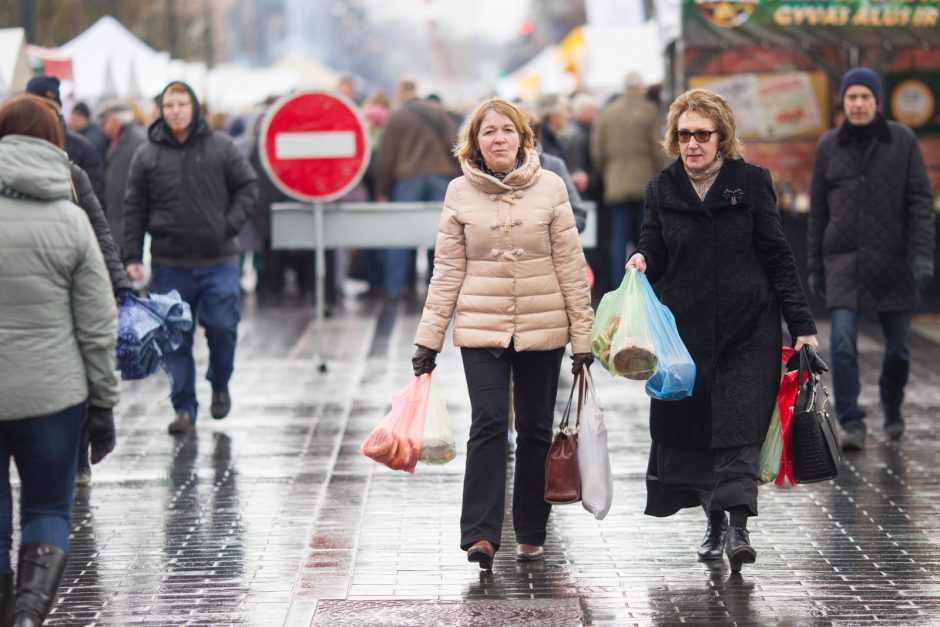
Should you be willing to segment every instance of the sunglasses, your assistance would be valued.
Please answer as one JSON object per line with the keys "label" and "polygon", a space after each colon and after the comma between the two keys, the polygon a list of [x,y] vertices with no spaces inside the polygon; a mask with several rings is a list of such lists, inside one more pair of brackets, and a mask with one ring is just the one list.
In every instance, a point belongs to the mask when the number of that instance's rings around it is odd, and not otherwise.
{"label": "sunglasses", "polygon": [[680,143],[688,143],[693,136],[697,143],[703,144],[708,142],[713,134],[717,133],[718,131],[699,130],[695,131],[677,130],[676,133],[677,138]]}

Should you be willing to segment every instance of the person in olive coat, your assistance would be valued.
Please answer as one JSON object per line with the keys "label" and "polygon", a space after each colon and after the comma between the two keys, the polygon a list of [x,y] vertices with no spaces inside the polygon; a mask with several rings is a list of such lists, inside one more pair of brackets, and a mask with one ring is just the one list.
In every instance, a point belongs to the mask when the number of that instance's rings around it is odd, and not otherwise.
{"label": "person in olive coat", "polygon": [[647,477],[647,515],[666,517],[683,508],[702,506],[708,516],[707,532],[698,553],[700,559],[721,559],[726,552],[734,572],[757,558],[747,531],[747,517],[757,515],[757,492],[760,449],[766,435],[780,383],[781,312],[797,349],[806,344],[817,348],[816,329],[801,286],[790,247],[784,237],[769,172],[744,161],[732,111],[725,99],[712,91],[696,89],[679,96],[670,107],[663,145],[668,156],[680,158],[651,180],[645,191],[645,216],[637,252],[627,261],[660,287],[662,301],[675,315],[678,331],[697,365],[693,396],[680,401],[651,400],[650,422],[652,441]]}

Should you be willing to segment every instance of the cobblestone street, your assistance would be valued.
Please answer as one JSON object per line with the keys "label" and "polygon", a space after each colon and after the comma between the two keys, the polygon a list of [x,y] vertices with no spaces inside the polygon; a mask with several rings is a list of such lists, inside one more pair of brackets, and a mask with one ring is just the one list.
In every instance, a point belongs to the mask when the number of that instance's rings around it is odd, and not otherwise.
{"label": "cobblestone street", "polygon": [[[94,470],[93,486],[77,491],[70,560],[49,625],[394,625],[763,624],[940,624],[940,440],[935,425],[940,419],[940,345],[932,341],[937,322],[919,324],[906,406],[908,432],[899,443],[885,439],[877,400],[880,330],[866,326],[861,340],[863,404],[868,411],[869,439],[866,451],[847,456],[838,480],[786,490],[761,487],[760,516],[750,523],[758,563],[731,577],[726,560],[714,566],[697,562],[695,552],[704,529],[704,514],[690,510],[665,520],[643,516],[648,445],[647,398],[640,383],[613,378],[595,367],[598,394],[605,411],[615,483],[614,504],[606,520],[597,521],[577,504],[553,508],[544,563],[516,563],[511,549],[498,552],[492,573],[482,573],[459,549],[459,513],[469,406],[459,352],[448,342],[434,372],[457,433],[458,459],[442,467],[420,465],[414,475],[391,471],[358,454],[358,447],[411,376],[412,339],[420,311],[417,302],[369,303],[349,297],[326,323],[326,374],[317,369],[312,307],[289,304],[260,308],[246,298],[232,389],[233,413],[221,422],[208,417],[209,385],[199,377],[199,397],[204,403],[194,439],[176,439],[165,432],[172,415],[165,375],[126,384],[118,413],[118,449]],[[205,372],[205,344],[199,337],[198,372]],[[514,546],[507,515],[504,544]],[[571,378],[565,368],[560,390],[566,392]],[[828,332],[824,324],[819,337],[825,348]]]}

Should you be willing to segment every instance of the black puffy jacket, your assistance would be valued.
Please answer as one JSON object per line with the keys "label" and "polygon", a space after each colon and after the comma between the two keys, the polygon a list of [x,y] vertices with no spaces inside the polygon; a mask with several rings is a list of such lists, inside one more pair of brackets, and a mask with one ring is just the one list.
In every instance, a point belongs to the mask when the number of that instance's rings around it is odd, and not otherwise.
{"label": "black puffy jacket", "polygon": [[113,290],[116,294],[120,289],[132,289],[131,283],[127,275],[112,237],[106,216],[99,202],[89,178],[84,170],[76,164],[72,162],[70,172],[73,188],[73,201],[85,211],[91,224],[108,270]]}
{"label": "black puffy jacket", "polygon": [[154,264],[185,268],[205,267],[237,259],[239,249],[236,236],[254,211],[258,193],[257,175],[246,158],[227,135],[213,130],[199,115],[196,105],[192,129],[184,143],[179,143],[162,117],[148,128],[148,142],[137,148],[131,163],[124,200],[125,263],[141,262],[144,233],[151,234],[151,250]]}
{"label": "black puffy jacket", "polygon": [[66,130],[65,149],[71,162],[79,166],[87,176],[102,210],[107,211],[107,206],[105,196],[104,166],[99,151],[92,142],[80,134]]}

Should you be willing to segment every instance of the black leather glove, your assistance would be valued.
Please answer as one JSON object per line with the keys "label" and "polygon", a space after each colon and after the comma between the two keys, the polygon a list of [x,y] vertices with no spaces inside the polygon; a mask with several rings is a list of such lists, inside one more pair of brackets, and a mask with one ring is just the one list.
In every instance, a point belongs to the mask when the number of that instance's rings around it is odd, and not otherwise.
{"label": "black leather glove", "polygon": [[83,425],[83,441],[91,445],[91,464],[97,464],[115,448],[116,440],[113,410],[109,408],[100,408],[89,404]]}
{"label": "black leather glove", "polygon": [[590,353],[577,353],[572,355],[572,368],[571,370],[572,374],[579,374],[585,366],[589,366],[593,363],[594,359],[593,355]]}
{"label": "black leather glove", "polygon": [[823,272],[819,271],[809,273],[808,282],[810,292],[818,299],[824,303],[826,300],[826,295],[825,278]]}
{"label": "black leather glove", "polygon": [[136,296],[134,290],[127,288],[121,288],[116,291],[115,296],[116,300],[118,304],[122,304],[132,295]]}
{"label": "black leather glove", "polygon": [[412,359],[413,368],[415,377],[427,373],[431,373],[436,366],[436,358],[437,352],[421,345],[417,345],[417,349]]}
{"label": "black leather glove", "polygon": [[934,262],[924,255],[919,255],[913,258],[913,273],[915,282],[919,290],[924,291],[932,281],[934,273]]}

